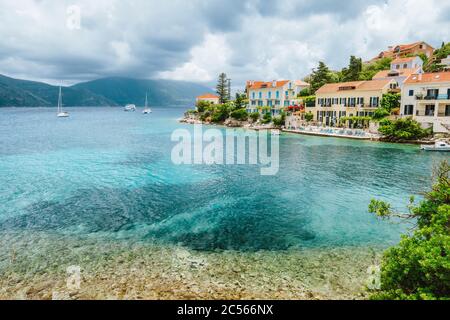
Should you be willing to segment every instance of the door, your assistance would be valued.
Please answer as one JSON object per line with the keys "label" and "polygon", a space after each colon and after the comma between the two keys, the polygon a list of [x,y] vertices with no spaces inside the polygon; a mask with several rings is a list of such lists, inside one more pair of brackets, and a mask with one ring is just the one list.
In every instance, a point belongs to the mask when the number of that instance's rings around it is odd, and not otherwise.
{"label": "door", "polygon": [[426,105],[425,114],[425,116],[434,116],[435,106],[436,105]]}

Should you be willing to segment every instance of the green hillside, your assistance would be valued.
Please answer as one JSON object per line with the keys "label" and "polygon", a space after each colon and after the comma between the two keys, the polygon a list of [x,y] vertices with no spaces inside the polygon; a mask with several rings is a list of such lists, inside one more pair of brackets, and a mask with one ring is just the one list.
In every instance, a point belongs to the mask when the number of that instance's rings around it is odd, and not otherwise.
{"label": "green hillside", "polygon": [[210,88],[194,83],[180,81],[160,80],[150,80],[136,79],[113,77],[115,78],[106,78],[78,84],[72,88],[85,89],[105,97],[116,102],[121,105],[132,103],[140,106],[144,105],[146,91],[148,95],[150,105],[162,106],[167,105],[185,105],[193,103],[196,96],[205,93],[213,92]]}
{"label": "green hillside", "polygon": [[[138,105],[143,105],[145,100],[145,93],[148,92],[148,97],[150,105],[157,106],[180,105],[187,105],[192,104],[197,96],[203,93],[211,92],[211,89],[201,85],[189,82],[162,80],[146,80],[123,78],[106,78],[83,83],[68,87],[63,87],[63,100],[64,106],[121,106],[131,103]],[[23,107],[36,107],[40,106],[45,107],[56,106],[58,97],[58,87],[39,82],[15,79],[0,75],[0,107],[10,106]]]}

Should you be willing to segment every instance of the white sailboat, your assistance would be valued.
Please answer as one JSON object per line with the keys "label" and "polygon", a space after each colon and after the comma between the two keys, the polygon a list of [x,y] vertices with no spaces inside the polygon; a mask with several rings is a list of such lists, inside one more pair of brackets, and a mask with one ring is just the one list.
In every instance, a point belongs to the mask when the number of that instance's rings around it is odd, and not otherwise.
{"label": "white sailboat", "polygon": [[143,111],[143,114],[148,114],[152,113],[151,107],[150,109],[148,106],[148,96],[146,92],[145,105],[145,107]]}
{"label": "white sailboat", "polygon": [[69,113],[63,111],[62,100],[62,90],[60,85],[59,90],[58,104],[57,111],[57,117],[62,118],[64,118],[69,117]]}

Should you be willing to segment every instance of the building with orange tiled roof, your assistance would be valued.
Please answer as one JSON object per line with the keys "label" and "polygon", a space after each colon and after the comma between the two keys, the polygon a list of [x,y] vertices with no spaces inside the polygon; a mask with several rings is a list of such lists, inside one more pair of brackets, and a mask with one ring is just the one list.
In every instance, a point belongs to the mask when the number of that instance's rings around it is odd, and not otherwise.
{"label": "building with orange tiled roof", "polygon": [[283,109],[297,103],[297,95],[305,88],[309,87],[308,83],[299,80],[295,81],[287,80],[274,80],[269,82],[261,81],[247,81],[246,88],[247,96],[249,100],[249,104],[247,110],[249,112],[262,112],[264,107],[269,108],[271,111],[272,115],[280,114]]}
{"label": "building with orange tiled roof", "polygon": [[390,70],[383,70],[377,73],[371,80],[395,79],[401,88],[404,82],[411,74],[423,72],[423,61],[420,57],[417,56],[413,57],[397,58],[392,61],[390,66]]}
{"label": "building with orange tiled roof", "polygon": [[338,125],[341,117],[362,116],[372,116],[380,104],[383,94],[390,92],[399,92],[398,83],[393,79],[381,79],[383,80],[360,81],[326,84],[316,91],[316,105],[312,108],[305,108],[314,114],[314,121],[326,125],[333,126]]}
{"label": "building with orange tiled roof", "polygon": [[196,102],[204,101],[209,102],[213,104],[219,104],[219,100],[220,100],[219,96],[213,94],[207,93],[202,95],[201,95],[196,98]]}
{"label": "building with orange tiled roof", "polygon": [[432,127],[435,133],[448,133],[450,128],[450,72],[434,73],[412,74],[406,80],[402,89],[401,116],[408,117],[412,117],[421,124],[424,128]]}
{"label": "building with orange tiled roof", "polygon": [[434,48],[425,42],[421,41],[422,42],[417,42],[409,44],[390,46],[387,51],[383,51],[376,57],[373,60],[381,59],[386,57],[391,58],[405,57],[409,55],[413,55],[424,54],[429,58],[434,54]]}

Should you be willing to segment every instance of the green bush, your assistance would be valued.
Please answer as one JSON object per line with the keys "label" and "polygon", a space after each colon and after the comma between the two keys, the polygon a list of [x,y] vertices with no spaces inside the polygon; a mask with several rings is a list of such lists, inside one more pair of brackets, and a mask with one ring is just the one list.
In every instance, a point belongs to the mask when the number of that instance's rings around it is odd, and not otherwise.
{"label": "green bush", "polygon": [[233,107],[233,105],[231,104],[227,103],[215,106],[211,116],[211,121],[214,123],[221,123],[228,119],[230,115],[230,111]]}
{"label": "green bush", "polygon": [[402,118],[397,120],[393,121],[386,119],[380,121],[380,126],[378,130],[386,139],[390,141],[409,140],[415,140],[423,138],[431,134],[431,130],[427,129],[422,129],[419,123],[411,118]]}
{"label": "green bush", "polygon": [[311,91],[310,88],[305,88],[303,89],[299,92],[298,97],[306,97],[311,95]]}
{"label": "green bush", "polygon": [[306,96],[308,97],[304,97],[303,100],[306,107],[314,107],[316,102],[316,96]]}
{"label": "green bush", "polygon": [[383,95],[380,104],[383,109],[389,112],[392,112],[392,110],[400,107],[401,94],[399,93],[388,93]]}
{"label": "green bush", "polygon": [[443,161],[436,172],[436,181],[431,191],[426,193],[422,202],[415,206],[413,197],[409,207],[409,214],[399,214],[392,211],[390,205],[382,201],[372,200],[368,210],[382,218],[400,217],[416,221],[417,225],[412,234],[403,236],[401,242],[396,246],[386,251],[383,258],[381,269],[381,288],[373,295],[371,299],[394,299],[411,300],[450,299],[450,181],[449,177],[450,167],[447,161]]}
{"label": "green bush", "polygon": [[389,116],[390,116],[390,112],[383,108],[378,108],[374,113],[372,117],[373,120],[380,120],[385,118]]}
{"label": "green bush", "polygon": [[305,114],[305,119],[307,122],[311,122],[314,118],[314,117],[313,113],[309,112]]}
{"label": "green bush", "polygon": [[205,110],[211,106],[211,103],[206,101],[198,101],[196,104],[197,111],[200,113],[204,112]]}
{"label": "green bush", "polygon": [[284,112],[283,112],[278,116],[273,118],[272,121],[275,126],[280,127],[284,125],[285,125],[286,120],[286,116]]}
{"label": "green bush", "polygon": [[263,118],[261,122],[264,124],[268,124],[272,122],[272,117],[271,113],[265,113],[263,116]]}
{"label": "green bush", "polygon": [[231,113],[231,117],[234,119],[241,121],[245,121],[247,120],[249,116],[247,111],[245,110],[247,109],[238,109],[232,112]]}
{"label": "green bush", "polygon": [[251,113],[249,116],[253,121],[254,122],[258,121],[260,118],[260,113],[258,112],[253,112],[255,113]]}

